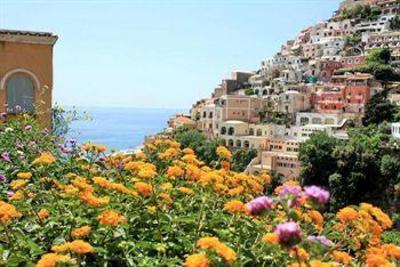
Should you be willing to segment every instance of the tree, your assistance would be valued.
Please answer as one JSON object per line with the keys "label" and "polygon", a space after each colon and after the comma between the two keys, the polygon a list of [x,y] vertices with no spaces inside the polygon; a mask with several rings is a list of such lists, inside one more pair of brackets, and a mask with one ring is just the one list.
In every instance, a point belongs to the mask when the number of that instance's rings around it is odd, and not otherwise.
{"label": "tree", "polygon": [[396,187],[400,186],[400,148],[390,136],[374,125],[366,127],[360,127],[352,128],[348,130],[349,139],[345,141],[339,141],[322,133],[315,134],[310,139],[300,146],[300,151],[299,158],[302,162],[303,167],[301,176],[303,185],[316,184],[327,187],[331,193],[330,209],[336,210],[344,206],[355,204],[361,202],[369,202],[382,207],[386,209],[390,209],[394,212],[399,209],[399,200],[396,194]]}
{"label": "tree", "polygon": [[254,91],[252,88],[249,88],[245,90],[245,95],[249,96],[250,95],[254,95],[255,92]]}
{"label": "tree", "polygon": [[397,14],[396,16],[392,18],[389,20],[390,26],[389,26],[392,31],[396,31],[400,30],[400,18]]}
{"label": "tree", "polygon": [[299,158],[302,163],[303,168],[301,174],[302,184],[307,185],[311,185],[313,184],[323,186],[329,186],[329,176],[335,171],[336,167],[336,161],[333,155],[334,148],[340,143],[337,139],[329,136],[324,132],[319,132],[312,135],[310,139],[300,145],[299,152]]}
{"label": "tree", "polygon": [[233,154],[232,163],[232,170],[239,172],[240,172],[244,171],[251,161],[252,160],[257,156],[257,151],[254,149],[238,149],[240,150],[236,150]]}
{"label": "tree", "polygon": [[365,114],[363,118],[363,125],[375,124],[379,124],[385,121],[389,122],[393,121],[397,112],[397,107],[393,104],[387,99],[388,90],[384,89],[383,91],[377,93],[373,96],[371,98],[368,102],[365,108]]}
{"label": "tree", "polygon": [[389,48],[376,48],[370,50],[365,60],[366,63],[370,63],[389,64],[391,57],[391,52]]}

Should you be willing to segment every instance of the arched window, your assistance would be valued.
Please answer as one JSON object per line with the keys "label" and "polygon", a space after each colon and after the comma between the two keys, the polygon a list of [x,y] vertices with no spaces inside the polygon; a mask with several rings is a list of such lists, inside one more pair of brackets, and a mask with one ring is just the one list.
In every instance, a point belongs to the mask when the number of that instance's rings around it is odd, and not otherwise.
{"label": "arched window", "polygon": [[234,128],[233,127],[229,127],[228,131],[228,135],[233,135],[234,133]]}
{"label": "arched window", "polygon": [[249,130],[249,135],[254,135],[254,130],[255,129],[251,128]]}
{"label": "arched window", "polygon": [[222,127],[221,130],[221,135],[225,135],[226,133],[226,127]]}
{"label": "arched window", "polygon": [[8,113],[19,113],[23,112],[32,113],[34,112],[34,85],[32,79],[28,74],[22,73],[18,73],[13,75],[7,80],[6,84],[6,88],[7,108]]}
{"label": "arched window", "polygon": [[261,129],[257,129],[256,135],[258,136],[262,136],[262,130]]}
{"label": "arched window", "polygon": [[231,139],[228,140],[228,145],[229,147],[233,147],[234,143],[235,142]]}
{"label": "arched window", "polygon": [[240,149],[241,145],[241,140],[237,139],[239,140],[236,140],[236,147],[239,147]]}
{"label": "arched window", "polygon": [[249,148],[250,144],[249,145],[249,141],[245,140],[244,142],[244,146],[245,148]]}

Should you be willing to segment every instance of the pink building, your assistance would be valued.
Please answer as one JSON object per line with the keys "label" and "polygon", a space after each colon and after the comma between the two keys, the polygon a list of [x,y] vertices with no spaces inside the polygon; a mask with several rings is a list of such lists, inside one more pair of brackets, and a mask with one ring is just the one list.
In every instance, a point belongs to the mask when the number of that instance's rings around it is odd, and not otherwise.
{"label": "pink building", "polygon": [[339,113],[363,113],[365,105],[366,105],[371,95],[370,84],[373,80],[373,77],[369,74],[364,74],[361,73],[349,76],[334,76],[332,80],[334,81],[330,88],[321,89],[312,95],[312,103],[316,112]]}
{"label": "pink building", "polygon": [[366,56],[360,55],[356,56],[352,56],[344,57],[341,58],[341,63],[343,68],[353,68],[358,66],[364,63],[365,57]]}

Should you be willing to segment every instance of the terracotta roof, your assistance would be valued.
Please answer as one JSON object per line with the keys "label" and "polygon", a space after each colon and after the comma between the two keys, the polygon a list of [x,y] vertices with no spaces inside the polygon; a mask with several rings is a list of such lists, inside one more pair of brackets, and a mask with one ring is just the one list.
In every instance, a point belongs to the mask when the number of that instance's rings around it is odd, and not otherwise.
{"label": "terracotta roof", "polygon": [[48,32],[44,32],[28,31],[18,30],[0,29],[0,41],[11,42],[29,43],[36,44],[48,44],[52,45],[57,41],[58,37],[58,36],[53,34],[53,33]]}
{"label": "terracotta roof", "polygon": [[173,120],[178,121],[185,124],[196,124],[194,123],[196,122],[191,119],[183,116],[179,116],[177,117]]}

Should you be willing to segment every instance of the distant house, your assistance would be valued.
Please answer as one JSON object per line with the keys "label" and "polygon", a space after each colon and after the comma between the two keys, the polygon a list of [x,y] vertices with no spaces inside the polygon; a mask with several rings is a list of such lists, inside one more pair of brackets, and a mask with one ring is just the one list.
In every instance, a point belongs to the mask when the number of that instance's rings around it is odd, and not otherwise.
{"label": "distant house", "polygon": [[196,122],[193,120],[189,118],[190,117],[182,114],[178,114],[173,117],[169,119],[168,123],[168,127],[174,130],[176,130],[181,127],[197,128],[196,127]]}
{"label": "distant house", "polygon": [[8,30],[0,29],[0,113],[6,114],[8,118],[12,118],[22,113],[28,113],[34,115],[43,127],[51,127],[51,122],[52,92],[53,86],[53,47],[56,42],[58,37],[52,33]]}

